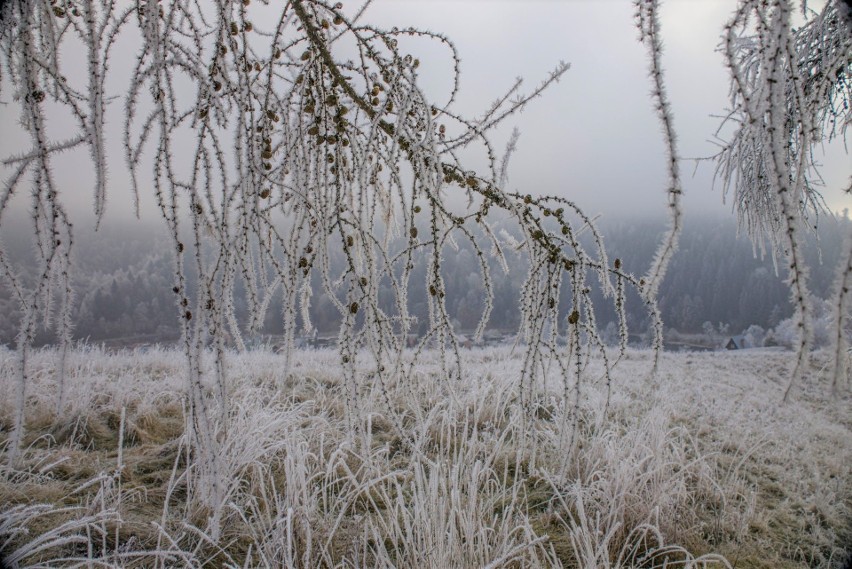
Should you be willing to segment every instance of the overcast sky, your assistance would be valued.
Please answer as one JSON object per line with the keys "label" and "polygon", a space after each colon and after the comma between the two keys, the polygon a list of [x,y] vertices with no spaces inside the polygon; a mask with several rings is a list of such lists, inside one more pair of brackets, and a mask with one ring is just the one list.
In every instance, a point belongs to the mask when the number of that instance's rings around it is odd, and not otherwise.
{"label": "overcast sky", "polygon": [[[477,116],[520,75],[531,89],[562,60],[572,64],[564,78],[527,107],[522,114],[511,118],[493,138],[501,149],[514,126],[521,130],[520,145],[510,166],[510,189],[532,193],[561,195],[575,201],[589,213],[605,215],[664,212],[666,200],[663,143],[648,94],[647,59],[634,25],[632,3],[628,0],[377,0],[364,18],[380,26],[413,26],[443,33],[453,40],[462,59],[461,92],[456,109],[469,116]],[[716,52],[722,26],[733,8],[735,0],[667,0],[662,9],[663,61],[679,139],[679,154],[685,158],[708,157],[717,151],[711,140],[720,120],[711,116],[724,111],[728,86],[720,54]],[[701,163],[693,176],[694,162],[682,163],[686,210],[690,213],[729,213],[731,205],[723,205],[720,188],[712,189],[713,163]],[[442,104],[448,92],[451,63],[444,48],[419,42],[410,47],[422,62],[420,71],[426,90]],[[825,159],[826,199],[833,210],[852,206],[852,201],[838,190],[848,182],[852,167],[840,144],[833,145]],[[83,171],[88,168],[85,151],[55,161],[60,180],[73,181],[74,203],[90,207],[92,192]],[[112,146],[111,194],[108,215],[130,212],[119,137]],[[0,156],[21,150],[22,139],[13,134],[18,110],[13,104],[0,106]],[[1,98],[7,102],[10,94],[5,87]],[[356,9],[356,2],[348,2],[346,9]],[[120,109],[123,104],[119,99],[112,104]]]}
{"label": "overcast sky", "polygon": [[[590,213],[663,212],[666,204],[664,150],[659,124],[651,106],[645,49],[638,43],[631,0],[385,0],[374,3],[371,19],[388,25],[403,22],[444,33],[452,38],[462,57],[461,107],[469,113],[478,113],[519,75],[532,88],[562,59],[572,65],[564,78],[518,116],[508,121],[503,137],[516,125],[523,133],[510,170],[510,186],[525,191],[562,195],[575,200]],[[662,3],[663,62],[679,140],[679,154],[685,158],[711,157],[718,149],[711,141],[720,121],[712,115],[721,115],[728,101],[728,86],[721,54],[716,51],[723,26],[735,6],[735,0],[669,0]],[[721,188],[713,189],[713,163],[702,163],[693,177],[695,162],[682,163],[686,210],[691,213],[730,212],[730,205],[722,205]],[[837,189],[848,184],[852,163],[840,144],[834,144],[825,159],[826,199],[834,210],[852,206],[852,201]],[[427,63],[422,73],[427,80],[430,70]]]}

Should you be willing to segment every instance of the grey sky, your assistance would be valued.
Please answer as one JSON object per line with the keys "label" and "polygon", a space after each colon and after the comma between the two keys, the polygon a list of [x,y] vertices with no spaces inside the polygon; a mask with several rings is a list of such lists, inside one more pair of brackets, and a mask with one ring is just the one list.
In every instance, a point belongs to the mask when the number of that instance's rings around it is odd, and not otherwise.
{"label": "grey sky", "polygon": [[[376,0],[365,19],[380,26],[413,26],[443,33],[455,43],[462,59],[461,92],[456,109],[469,116],[479,114],[520,75],[530,90],[563,59],[573,66],[561,81],[528,106],[522,114],[509,119],[493,139],[501,149],[514,126],[523,133],[510,169],[510,188],[537,194],[558,194],[573,200],[591,214],[663,213],[666,201],[663,143],[650,100],[645,49],[638,43],[631,0]],[[715,50],[723,24],[734,6],[735,0],[668,0],[662,7],[662,31],[665,45],[664,64],[682,157],[706,157],[717,151],[710,141],[720,121],[710,115],[722,113],[727,101],[727,83],[721,57]],[[723,205],[719,187],[712,191],[713,163],[701,163],[693,177],[693,162],[682,163],[687,212],[729,212],[731,206]],[[422,60],[421,74],[426,90],[442,103],[448,93],[450,60],[444,47],[417,41],[410,50]],[[78,210],[92,203],[87,153],[79,151],[55,160],[57,173],[73,194],[65,199],[79,205]],[[852,200],[837,189],[849,183],[850,163],[840,144],[833,145],[825,159],[826,199],[833,210],[852,206]],[[119,134],[111,148],[111,193],[107,216],[127,214],[130,209]],[[20,151],[26,140],[16,134],[17,108],[13,104],[0,106],[0,156]],[[119,133],[122,100],[113,101],[112,132]],[[10,93],[4,85],[3,100],[8,101]],[[356,2],[348,2],[346,8],[355,9]]]}
{"label": "grey sky", "polygon": [[[523,114],[508,121],[502,138],[516,125],[523,133],[510,170],[510,186],[525,191],[559,194],[575,200],[590,213],[663,212],[666,201],[663,144],[659,126],[650,101],[645,49],[638,42],[631,0],[384,0],[375,2],[371,20],[391,26],[403,22],[444,33],[453,40],[462,58],[462,91],[459,105],[469,113],[478,113],[519,75],[531,88],[562,59],[572,66],[561,81],[528,107]],[[685,158],[708,157],[717,151],[711,140],[721,121],[711,115],[722,113],[727,103],[728,86],[721,54],[716,52],[723,26],[735,5],[735,0],[669,0],[662,3],[661,21],[665,52],[663,62],[678,135],[680,155]],[[712,190],[713,163],[701,163],[693,177],[694,162],[682,163],[686,208],[689,213],[730,211],[730,205],[722,205],[721,189]],[[837,188],[847,185],[852,169],[840,143],[833,145],[825,159],[826,199],[833,210],[852,206],[852,201]],[[423,73],[431,72],[426,64]]]}

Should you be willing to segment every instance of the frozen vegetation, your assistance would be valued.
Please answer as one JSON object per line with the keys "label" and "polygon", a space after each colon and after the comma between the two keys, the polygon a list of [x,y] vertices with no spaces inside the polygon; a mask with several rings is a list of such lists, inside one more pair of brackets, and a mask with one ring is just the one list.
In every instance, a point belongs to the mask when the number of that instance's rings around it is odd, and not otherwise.
{"label": "frozen vegetation", "polygon": [[[683,231],[681,153],[664,71],[658,0],[633,0],[636,30],[647,55],[648,96],[662,133],[667,224],[640,265],[604,245],[604,235],[570,192],[534,195],[535,179],[514,188],[506,177],[519,132],[497,145],[499,128],[570,71],[562,60],[530,88],[517,80],[474,116],[458,109],[462,55],[442,32],[370,23],[365,9],[317,0],[291,0],[269,12],[267,2],[51,2],[0,2],[0,94],[12,97],[27,144],[1,161],[0,314],[0,335],[15,342],[0,352],[0,560],[16,567],[316,567],[485,568],[841,567],[852,544],[852,418],[848,376],[852,239],[846,219],[838,224],[830,279],[810,269],[808,234],[829,213],[815,150],[852,125],[852,12],[839,0],[815,12],[791,0],[738,0],[719,43],[731,91],[713,160],[721,190],[733,201],[739,226],[785,281],[784,295],[772,295],[770,272],[736,270],[752,283],[737,287],[738,303],[720,291],[724,276]],[[86,150],[91,158],[94,220],[105,223],[107,196],[117,194],[107,172],[124,168],[138,214],[141,192],[151,192],[168,233],[160,255],[110,278],[92,273],[75,288],[76,223],[71,208],[81,198],[53,157]],[[665,355],[665,334],[731,333],[743,328],[751,344],[768,343],[770,319],[774,341],[792,350]],[[715,272],[699,280],[743,319],[700,317],[701,299],[665,282],[680,243],[684,256]],[[110,338],[120,329],[180,338],[176,348],[115,352],[74,344],[89,323]],[[483,339],[491,317],[508,319],[519,346],[468,350],[466,344]],[[337,334],[337,351],[302,351],[302,344],[330,312],[326,325]],[[420,74],[423,68],[449,62],[449,80],[435,98]],[[278,319],[281,353],[251,344],[270,319]],[[27,219],[24,262],[14,256],[10,218]],[[653,352],[631,352],[631,335],[644,330]],[[439,58],[417,54],[418,41],[441,49]],[[173,326],[152,316],[171,305]]]}
{"label": "frozen vegetation", "polygon": [[[852,400],[848,392],[832,397],[824,354],[817,354],[791,400],[782,404],[792,352],[768,351],[663,354],[657,375],[651,375],[652,354],[630,351],[615,368],[608,412],[601,362],[593,358],[583,372],[578,414],[574,415],[574,390],[555,369],[525,410],[519,397],[522,358],[505,348],[464,351],[464,378],[447,381],[436,356],[426,353],[415,371],[387,385],[388,402],[366,366],[359,366],[355,399],[341,374],[336,351],[298,351],[290,375],[282,375],[282,356],[266,351],[228,354],[230,424],[213,426],[220,438],[218,470],[207,469],[188,438],[184,355],[179,349],[109,352],[82,346],[68,354],[66,406],[56,415],[55,350],[34,351],[24,450],[17,467],[0,470],[0,553],[10,567],[407,567],[416,568],[579,567],[583,568],[718,567],[758,568],[841,567],[852,541]],[[0,393],[11,393],[16,379],[16,354],[0,350]],[[0,403],[0,445],[7,445],[15,408],[7,396]],[[212,384],[204,386],[211,406],[217,398]]]}

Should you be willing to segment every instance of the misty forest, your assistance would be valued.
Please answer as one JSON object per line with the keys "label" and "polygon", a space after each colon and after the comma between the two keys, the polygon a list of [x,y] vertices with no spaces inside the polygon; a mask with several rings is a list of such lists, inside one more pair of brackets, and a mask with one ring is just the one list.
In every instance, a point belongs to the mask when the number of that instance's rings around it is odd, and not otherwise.
{"label": "misty forest", "polygon": [[[757,334],[750,347],[763,347],[767,341],[790,348],[794,337],[790,328],[791,308],[788,289],[776,271],[772,257],[755,255],[751,242],[738,234],[732,219],[699,217],[686,220],[679,244],[657,299],[664,326],[664,342],[677,348],[680,340],[693,348],[715,349],[732,337]],[[73,312],[72,340],[118,348],[176,343],[180,336],[179,322],[175,319],[172,286],[172,252],[165,235],[155,224],[128,228],[108,225],[78,239],[79,256],[72,279],[77,292]],[[814,343],[821,348],[829,345],[831,291],[845,235],[852,231],[850,219],[840,215],[821,224],[818,231],[806,239],[806,257],[811,268],[810,285],[814,297],[816,321]],[[443,258],[442,273],[447,296],[447,310],[457,335],[470,343],[484,307],[486,295],[471,245],[459,242],[458,250]],[[508,272],[493,264],[493,308],[481,342],[512,344],[522,315],[516,303],[529,268],[527,258],[512,249],[505,256]],[[636,273],[647,267],[666,228],[665,219],[643,218],[635,219],[603,219],[597,223],[611,256],[622,259],[626,269]],[[297,335],[298,343],[336,343],[342,316],[323,291],[318,277],[312,279],[313,298],[308,310],[315,333]],[[650,322],[639,296],[628,296],[625,308],[631,347],[650,347]],[[272,299],[262,327],[245,341],[254,346],[267,345],[275,349],[282,340],[281,298]],[[618,346],[618,316],[605,302],[599,289],[592,292],[598,325],[605,345]],[[0,341],[13,348],[21,311],[10,291],[4,291],[0,306],[7,319],[0,323]],[[410,291],[407,308],[417,324],[410,328],[411,340],[419,339],[428,330],[429,315],[424,291]],[[21,235],[11,232],[6,252],[21,270],[35,271],[29,240],[22,227]],[[234,299],[237,322],[247,322],[248,308],[245,291],[238,288]],[[389,283],[380,291],[379,304],[386,312],[393,312],[393,298]],[[54,330],[46,329],[36,336],[36,346],[57,342]],[[339,272],[344,266],[343,252],[337,249],[331,257],[331,272]],[[412,278],[423,280],[427,271],[423,258],[415,260]],[[570,291],[561,289],[559,303],[563,312],[570,306]],[[520,242],[521,234],[512,234],[512,225],[493,224]],[[197,275],[188,272],[189,289],[196,287]]]}
{"label": "misty forest", "polygon": [[[554,10],[601,7],[633,16],[631,52],[637,52],[660,173],[654,214],[639,210],[633,196],[645,174],[617,155],[600,158],[638,182],[614,189],[625,209],[599,212],[570,176],[576,126],[552,111],[546,127],[559,130],[559,143],[525,135],[515,121],[589,85],[572,81],[573,66],[595,61],[593,50],[565,54],[554,44],[552,70],[529,83],[507,76],[507,89],[466,94],[467,60],[459,38],[406,21],[402,1],[238,0],[2,0],[0,12],[0,567],[539,568],[849,568],[852,564],[852,171],[846,145],[852,114],[852,1],[728,0],[711,55],[728,93],[713,111],[712,154],[698,157],[683,151],[680,91],[672,85],[667,37],[684,34],[668,11],[684,2],[554,3]],[[448,16],[494,16],[514,3],[459,1]],[[726,209],[705,213],[687,208],[684,194],[706,192]],[[542,182],[546,156],[563,150],[564,178]],[[429,3],[409,1],[411,14]]]}

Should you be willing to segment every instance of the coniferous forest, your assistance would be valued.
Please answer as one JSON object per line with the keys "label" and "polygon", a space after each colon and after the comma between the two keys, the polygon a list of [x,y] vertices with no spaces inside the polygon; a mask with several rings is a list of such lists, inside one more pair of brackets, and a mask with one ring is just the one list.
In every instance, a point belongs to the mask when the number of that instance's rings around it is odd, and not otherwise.
{"label": "coniferous forest", "polygon": [[[686,223],[679,247],[659,294],[660,309],[668,331],[689,334],[708,333],[708,325],[721,336],[742,334],[752,325],[768,331],[792,315],[782,266],[777,270],[771,254],[754,249],[751,241],[737,234],[735,220],[723,217],[695,218]],[[171,251],[165,236],[156,224],[136,223],[130,226],[109,226],[83,236],[74,262],[76,290],[74,338],[114,346],[175,342],[180,334],[174,316]],[[483,309],[485,294],[472,249],[467,242],[459,242],[458,250],[446,253],[443,261],[449,313],[462,333],[474,330]],[[622,259],[626,270],[638,272],[648,266],[665,228],[665,219],[632,219],[615,217],[598,221],[612,257]],[[844,236],[852,224],[846,212],[835,219],[827,218],[807,239],[812,291],[818,300],[828,296]],[[487,327],[509,337],[518,329],[520,313],[516,300],[527,271],[523,254],[506,254],[509,271],[493,266],[494,308]],[[340,314],[317,284],[310,308],[312,323],[320,335],[334,335],[340,326]],[[9,290],[0,287],[0,342],[12,346],[17,331],[14,304]],[[633,338],[640,344],[649,324],[640,299],[627,297],[628,324]],[[616,315],[604,301],[595,297],[600,331],[615,341]],[[409,312],[425,325],[428,320],[425,292],[414,290],[409,299]],[[262,333],[273,336],[281,331],[280,306],[271,306]],[[30,247],[25,239],[10,240],[18,245],[9,254],[25,259]],[[244,322],[247,312],[243,290],[237,292],[236,303]],[[425,275],[425,260],[421,258],[414,268],[415,277]],[[568,305],[570,292],[565,289],[559,302]],[[393,310],[389,290],[386,309]],[[53,340],[49,335],[41,335],[41,343]]]}

